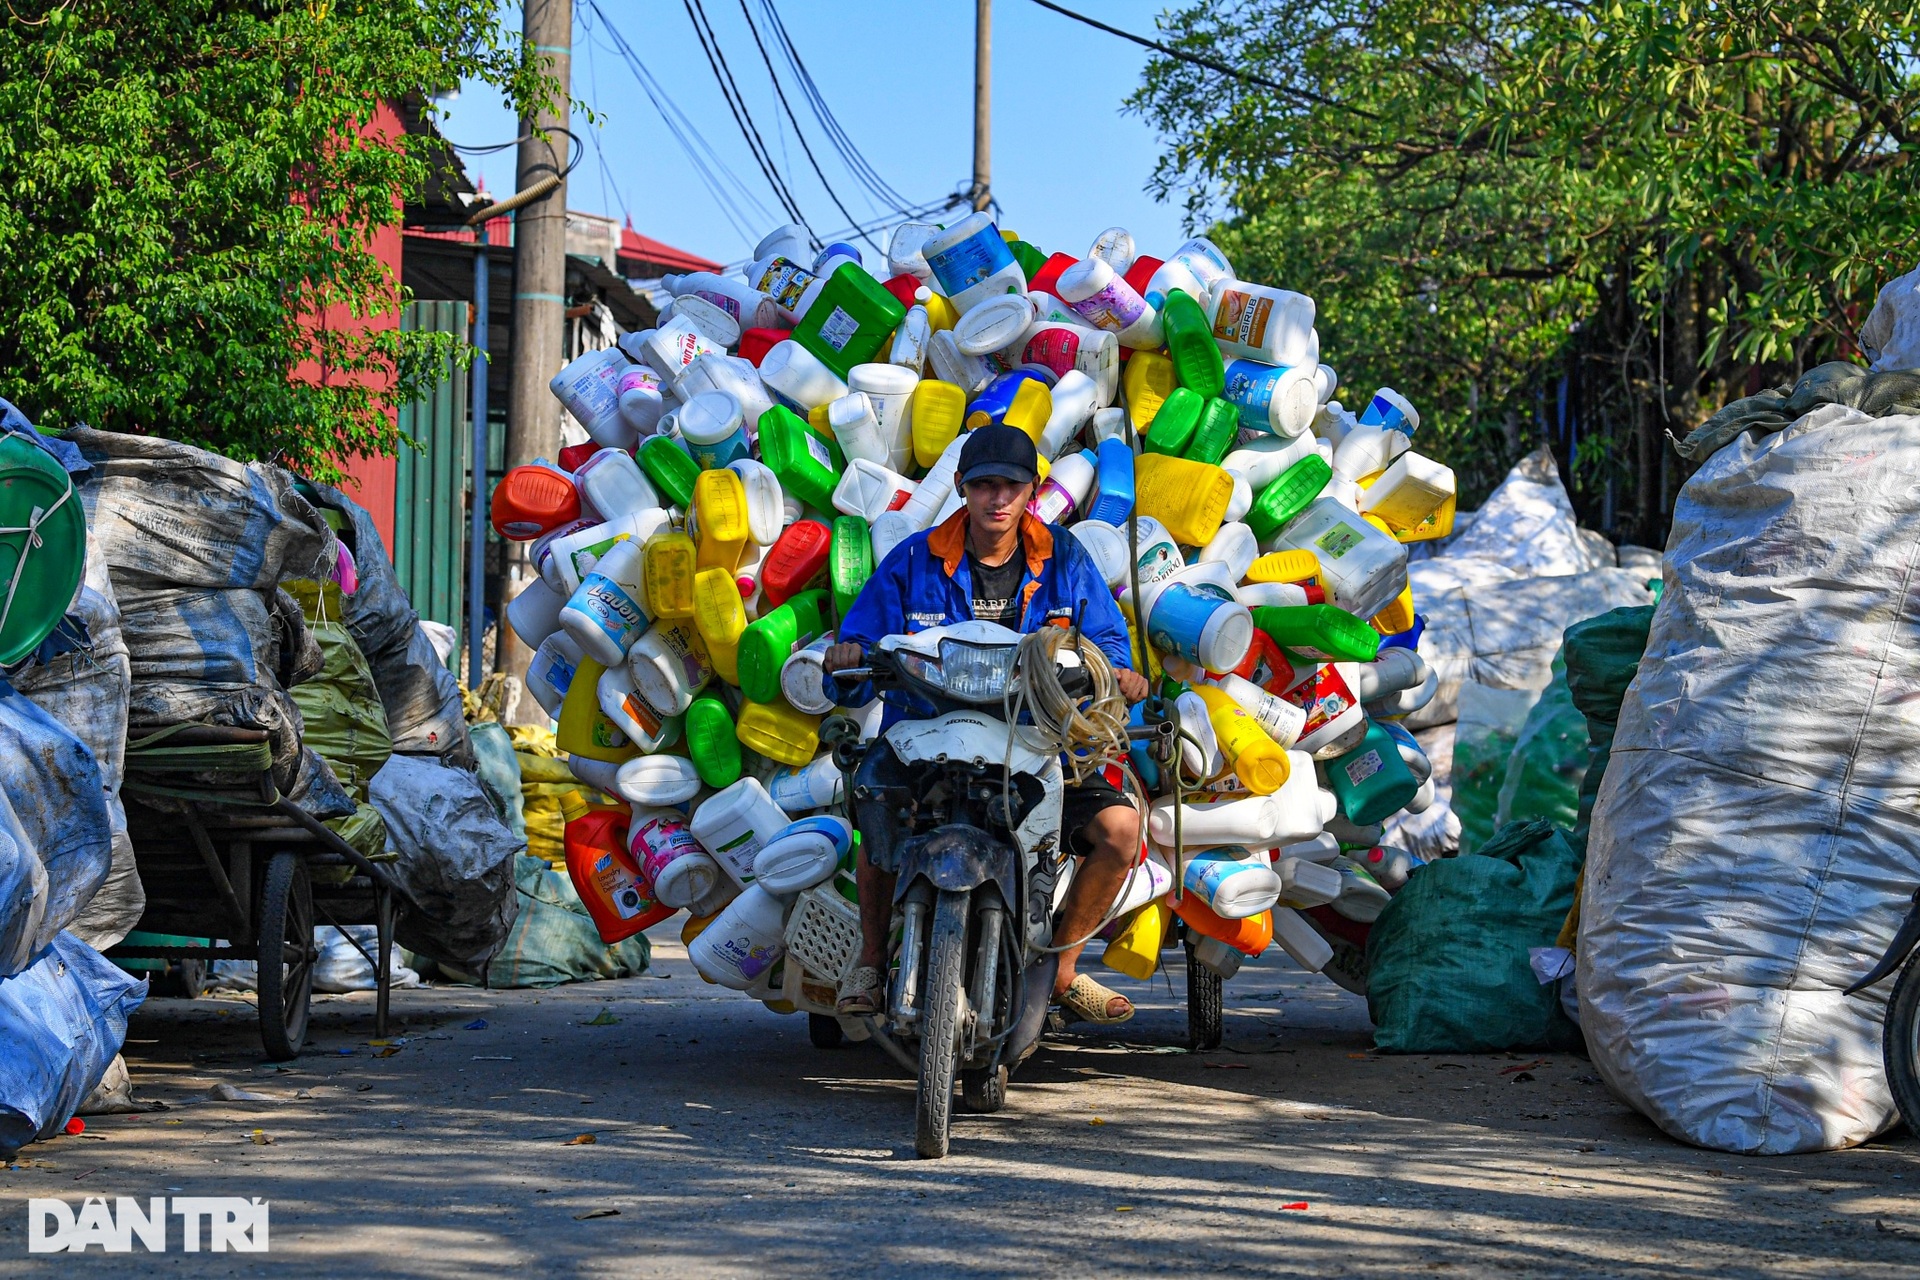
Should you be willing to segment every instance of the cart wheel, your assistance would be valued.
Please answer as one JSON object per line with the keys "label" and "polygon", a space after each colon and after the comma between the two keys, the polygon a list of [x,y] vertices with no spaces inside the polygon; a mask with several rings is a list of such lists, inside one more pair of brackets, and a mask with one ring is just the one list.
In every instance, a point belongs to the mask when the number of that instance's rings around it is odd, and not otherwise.
{"label": "cart wheel", "polygon": [[306,867],[295,854],[280,851],[269,858],[262,888],[258,916],[259,958],[257,984],[261,1038],[269,1060],[286,1061],[298,1055],[307,1027],[315,958],[314,915]]}
{"label": "cart wheel", "polygon": [[198,999],[206,987],[206,961],[189,958],[169,962],[165,969],[153,971],[149,978],[151,994],[158,997]]}
{"label": "cart wheel", "polygon": [[815,1013],[808,1013],[808,1033],[811,1044],[817,1049],[828,1050],[840,1048],[844,1041],[844,1033],[837,1017]]}
{"label": "cart wheel", "polygon": [[1223,981],[1219,974],[1196,960],[1194,944],[1190,937],[1185,946],[1187,982],[1188,1037],[1190,1049],[1198,1053],[1219,1048],[1223,1032]]}

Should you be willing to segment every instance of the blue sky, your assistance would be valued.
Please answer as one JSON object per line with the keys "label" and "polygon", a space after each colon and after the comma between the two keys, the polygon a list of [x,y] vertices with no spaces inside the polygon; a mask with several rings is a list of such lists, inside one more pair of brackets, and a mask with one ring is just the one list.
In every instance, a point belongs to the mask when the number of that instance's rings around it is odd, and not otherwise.
{"label": "blue sky", "polygon": [[[1163,255],[1183,238],[1180,209],[1154,202],[1144,188],[1162,148],[1144,121],[1121,112],[1122,100],[1138,85],[1147,50],[1021,0],[995,0],[993,19],[993,186],[1004,224],[1045,250],[1082,254],[1108,225],[1128,226],[1142,250]],[[762,231],[785,220],[721,94],[681,0],[598,0],[609,21],[740,184],[718,180],[731,194],[732,211],[710,193],[586,0],[577,0],[572,93],[602,117],[598,126],[575,119],[587,153],[570,179],[569,206],[619,217],[629,212],[638,231],[726,263],[745,257]],[[969,181],[972,161],[973,4],[966,0],[773,0],[797,50],[840,126],[883,181],[912,203],[935,200]],[[702,0],[722,51],[778,170],[817,233],[847,225],[810,167],[776,98],[738,0]],[[843,203],[863,222],[885,207],[852,179],[800,96],[762,14],[762,0],[746,0],[808,143]],[[491,89],[468,84],[451,106],[445,132],[458,144],[486,144],[512,139],[517,126]],[[1070,6],[1117,27],[1150,36],[1165,0],[1083,0]],[[513,189],[513,153],[466,157],[468,168],[498,194]]]}

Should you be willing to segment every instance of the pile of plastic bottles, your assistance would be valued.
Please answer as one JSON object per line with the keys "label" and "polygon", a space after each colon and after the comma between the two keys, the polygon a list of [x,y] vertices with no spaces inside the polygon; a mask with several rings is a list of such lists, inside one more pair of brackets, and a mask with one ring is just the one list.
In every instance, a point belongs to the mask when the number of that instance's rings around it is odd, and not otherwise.
{"label": "pile of plastic bottles", "polygon": [[[535,652],[526,688],[558,722],[558,742],[586,791],[570,808],[566,839],[572,879],[610,942],[685,909],[691,958],[702,975],[789,1009],[824,1011],[857,939],[850,826],[823,811],[841,801],[842,778],[817,733],[832,704],[820,667],[835,624],[894,545],[960,510],[953,480],[964,433],[987,422],[1017,426],[1035,439],[1043,468],[1033,513],[1072,531],[1102,568],[1134,632],[1136,663],[1178,715],[1180,759],[1162,764],[1140,749],[1132,760],[1150,796],[1149,876],[1133,876],[1108,932],[1107,964],[1138,977],[1151,975],[1175,910],[1204,939],[1197,958],[1227,975],[1276,940],[1300,963],[1350,985],[1367,927],[1417,864],[1379,842],[1385,819],[1432,803],[1427,759],[1395,718],[1425,705],[1435,681],[1420,657],[1404,544],[1448,534],[1455,510],[1453,472],[1409,450],[1419,414],[1393,389],[1377,390],[1358,418],[1332,398],[1337,376],[1320,358],[1310,297],[1241,279],[1211,241],[1193,238],[1163,260],[1139,253],[1124,228],[1103,232],[1084,256],[1043,253],[976,213],[949,227],[903,224],[874,270],[847,244],[811,253],[805,228],[787,225],[763,240],[742,278],[700,272],[664,279],[673,300],[657,326],[570,362],[551,387],[593,441],[504,476],[492,500],[493,527],[529,548],[539,577],[508,606],[508,623]],[[878,703],[850,713],[873,733]]]}

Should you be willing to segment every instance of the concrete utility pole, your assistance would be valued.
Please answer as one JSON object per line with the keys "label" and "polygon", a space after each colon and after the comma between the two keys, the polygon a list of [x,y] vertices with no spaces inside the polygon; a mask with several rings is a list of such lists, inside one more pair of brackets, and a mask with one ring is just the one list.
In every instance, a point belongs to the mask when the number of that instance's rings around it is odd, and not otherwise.
{"label": "concrete utility pole", "polygon": [[974,148],[972,190],[972,208],[977,211],[987,209],[990,199],[991,0],[976,0],[976,31],[974,109]]}
{"label": "concrete utility pole", "polygon": [[[515,272],[506,467],[522,466],[540,457],[555,459],[561,446],[561,406],[547,385],[561,367],[564,330],[568,136],[551,131],[569,124],[572,0],[523,0],[523,34],[535,57],[558,82],[558,99],[521,123],[522,140],[517,153],[516,189],[523,191],[545,178],[560,178],[557,188],[517,211],[513,234]],[[509,602],[534,577],[523,543],[509,543],[500,601]],[[513,634],[501,617],[501,670],[523,680],[532,654]],[[525,723],[544,721],[545,714],[531,698],[523,698],[515,719]],[[538,130],[550,130],[546,139],[531,136]]]}

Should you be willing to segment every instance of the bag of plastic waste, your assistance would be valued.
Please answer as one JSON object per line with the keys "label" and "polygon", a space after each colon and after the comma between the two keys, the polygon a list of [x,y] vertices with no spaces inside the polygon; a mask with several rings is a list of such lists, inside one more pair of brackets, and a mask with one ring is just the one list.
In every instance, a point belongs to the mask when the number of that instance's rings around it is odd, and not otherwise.
{"label": "bag of plastic waste", "polygon": [[106,879],[112,865],[112,826],[100,771],[86,745],[4,680],[0,678],[0,761],[4,761],[6,785],[0,789],[0,976],[15,973],[34,959],[88,904]]}
{"label": "bag of plastic waste", "polygon": [[120,969],[71,934],[61,932],[23,970],[0,980],[0,1101],[0,1162],[11,1160],[22,1145],[58,1132],[102,1079],[124,1043],[128,1017],[146,997],[147,982]]}
{"label": "bag of plastic waste", "polygon": [[473,773],[425,758],[395,754],[374,777],[370,787],[371,801],[386,821],[390,845],[400,856],[391,868],[419,905],[420,912],[402,908],[395,937],[410,950],[466,968],[476,967],[498,951],[515,917],[517,898],[513,885],[513,859],[525,846],[502,823]]}

